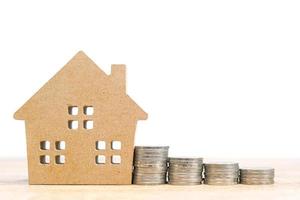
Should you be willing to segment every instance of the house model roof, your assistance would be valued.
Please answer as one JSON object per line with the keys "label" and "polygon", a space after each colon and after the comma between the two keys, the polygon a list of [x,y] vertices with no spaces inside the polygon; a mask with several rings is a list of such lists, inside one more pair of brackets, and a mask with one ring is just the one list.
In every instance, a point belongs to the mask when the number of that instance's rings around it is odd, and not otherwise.
{"label": "house model roof", "polygon": [[[126,79],[125,74],[126,72],[125,65],[112,65],[111,73],[109,76],[99,68],[84,52],[80,51],[52,78],[33,96],[15,113],[14,118],[21,120],[27,120],[37,118],[43,116],[43,107],[47,106],[47,104],[53,104],[62,103],[67,104],[76,98],[77,102],[79,98],[84,102],[94,101],[98,98],[100,102],[113,102],[122,104],[124,108],[121,112],[128,112],[131,116],[137,120],[143,120],[147,119],[147,113],[142,110],[126,93]],[[98,88],[96,89],[91,90],[91,88]]]}

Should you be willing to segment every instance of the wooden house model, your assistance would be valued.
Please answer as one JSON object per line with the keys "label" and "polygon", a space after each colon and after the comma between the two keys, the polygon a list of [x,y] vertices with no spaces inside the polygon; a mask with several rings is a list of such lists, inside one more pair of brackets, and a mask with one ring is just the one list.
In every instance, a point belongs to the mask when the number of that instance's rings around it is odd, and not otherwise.
{"label": "wooden house model", "polygon": [[131,184],[134,141],[137,120],[146,120],[147,114],[126,94],[125,65],[112,65],[110,75],[105,74],[84,52],[79,52],[51,79],[16,112],[14,118],[20,120],[25,120],[26,130],[29,183],[34,184]]}

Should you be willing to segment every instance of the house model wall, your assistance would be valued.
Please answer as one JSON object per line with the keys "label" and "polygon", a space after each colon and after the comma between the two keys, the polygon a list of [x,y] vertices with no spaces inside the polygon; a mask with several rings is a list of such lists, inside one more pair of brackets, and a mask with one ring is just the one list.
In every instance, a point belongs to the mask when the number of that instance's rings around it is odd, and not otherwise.
{"label": "house model wall", "polygon": [[125,65],[112,65],[110,75],[106,74],[87,56],[83,52],[79,52],[51,79],[32,97],[15,113],[14,118],[20,120],[25,120],[29,179],[29,184],[131,184],[134,139],[137,121],[146,119],[147,115],[126,93],[125,73],[126,73]]}

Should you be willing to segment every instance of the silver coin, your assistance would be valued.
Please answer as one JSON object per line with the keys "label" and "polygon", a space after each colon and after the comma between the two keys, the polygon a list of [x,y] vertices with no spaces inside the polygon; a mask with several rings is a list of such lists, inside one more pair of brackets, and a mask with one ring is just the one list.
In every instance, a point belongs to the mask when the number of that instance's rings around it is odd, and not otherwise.
{"label": "silver coin", "polygon": [[275,169],[271,168],[241,168],[240,171],[241,175],[270,175],[274,176],[275,172]]}
{"label": "silver coin", "polygon": [[241,180],[240,182],[241,184],[254,185],[265,185],[274,184],[274,180],[272,179],[270,180]]}
{"label": "silver coin", "polygon": [[188,174],[189,173],[202,175],[202,170],[198,169],[200,170],[169,170],[171,169],[168,170],[169,174]]}
{"label": "silver coin", "polygon": [[169,161],[171,164],[174,163],[200,163],[202,164],[203,162],[203,158],[191,158],[175,157],[169,157]]}
{"label": "silver coin", "polygon": [[213,175],[207,176],[206,174],[205,179],[218,179],[216,178],[222,179],[239,178],[239,175],[237,174],[235,175]]}
{"label": "silver coin", "polygon": [[232,175],[239,174],[239,171],[237,170],[229,170],[225,171],[217,170],[211,170],[209,171],[205,171],[204,174],[207,175],[215,174],[218,175]]}
{"label": "silver coin", "polygon": [[238,184],[237,180],[236,182],[221,182],[207,181],[205,179],[204,184],[211,185],[223,185],[221,186],[230,185],[237,185]]}
{"label": "silver coin", "polygon": [[134,174],[160,174],[165,173],[168,171],[166,170],[162,170],[158,171],[160,170],[144,169],[146,170],[134,170]]}
{"label": "silver coin", "polygon": [[151,162],[151,163],[140,162],[135,163],[138,164],[134,167],[145,168],[150,168],[154,167],[152,168],[161,167],[167,167],[167,163],[165,162],[153,162],[155,163]]}
{"label": "silver coin", "polygon": [[233,185],[238,184],[238,178],[229,178],[223,179],[217,178],[215,179],[204,179],[204,184],[213,185]]}
{"label": "silver coin", "polygon": [[248,172],[274,172],[275,170],[274,168],[266,167],[246,167],[240,168],[241,171]]}
{"label": "silver coin", "polygon": [[158,181],[150,181],[152,180],[148,181],[145,181],[133,180],[133,184],[140,185],[155,185],[166,184],[166,181],[162,180]]}
{"label": "silver coin", "polygon": [[234,162],[218,162],[214,163],[204,163],[205,170],[206,169],[237,169],[239,168],[239,164]]}
{"label": "silver coin", "polygon": [[264,178],[264,177],[268,178],[269,177],[273,178],[276,176],[273,174],[240,174],[240,177],[245,178]]}
{"label": "silver coin", "polygon": [[168,180],[171,181],[184,181],[188,182],[195,181],[202,181],[202,178],[200,177],[168,177]]}
{"label": "silver coin", "polygon": [[188,181],[190,182],[182,181],[183,182],[179,181],[172,181],[168,182],[169,184],[174,185],[199,185],[202,183],[200,181],[198,182],[199,181],[195,182]]}
{"label": "silver coin", "polygon": [[135,149],[143,149],[141,150],[146,149],[155,149],[153,150],[158,149],[169,149],[169,146],[135,146]]}

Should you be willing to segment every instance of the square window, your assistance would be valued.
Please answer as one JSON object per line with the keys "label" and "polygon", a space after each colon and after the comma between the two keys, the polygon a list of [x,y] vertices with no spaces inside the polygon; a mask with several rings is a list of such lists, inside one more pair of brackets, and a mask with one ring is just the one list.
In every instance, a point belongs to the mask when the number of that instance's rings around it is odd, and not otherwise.
{"label": "square window", "polygon": [[56,141],[55,146],[56,146],[56,150],[65,150],[66,146],[66,145],[65,141]]}
{"label": "square window", "polygon": [[41,141],[40,144],[40,149],[45,150],[49,150],[50,148],[50,142],[48,141]]}
{"label": "square window", "polygon": [[112,141],[112,149],[115,150],[121,150],[121,141]]}
{"label": "square window", "polygon": [[121,156],[119,155],[113,155],[112,158],[111,162],[113,163],[111,164],[120,164],[121,162]]}
{"label": "square window", "polygon": [[99,164],[105,164],[106,163],[106,159],[104,155],[97,155],[96,158],[96,163]]}
{"label": "square window", "polygon": [[57,155],[56,157],[55,155],[55,160],[56,164],[64,164],[65,162],[65,156],[63,155]]}
{"label": "square window", "polygon": [[79,111],[79,108],[76,106],[70,106],[69,105],[68,110],[69,115],[78,115]]}
{"label": "square window", "polygon": [[49,164],[50,162],[50,156],[48,155],[44,155],[40,156],[40,163],[43,164]]}
{"label": "square window", "polygon": [[85,120],[84,123],[84,128],[90,130],[88,129],[93,129],[93,121],[91,120]]}
{"label": "square window", "polygon": [[106,148],[106,142],[104,141],[96,141],[96,149],[99,150],[105,150]]}
{"label": "square window", "polygon": [[93,106],[85,106],[84,109],[84,114],[87,115],[93,115],[94,114],[94,110]]}
{"label": "square window", "polygon": [[78,129],[78,124],[79,126],[78,121],[70,120],[68,122],[68,128],[70,129],[74,129],[72,130]]}

